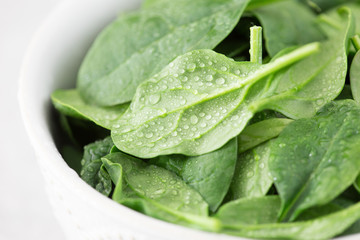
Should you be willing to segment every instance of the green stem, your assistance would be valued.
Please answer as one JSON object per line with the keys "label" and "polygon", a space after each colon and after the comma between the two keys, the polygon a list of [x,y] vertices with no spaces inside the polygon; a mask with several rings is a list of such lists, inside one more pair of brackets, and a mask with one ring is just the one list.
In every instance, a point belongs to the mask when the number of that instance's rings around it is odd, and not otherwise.
{"label": "green stem", "polygon": [[262,64],[262,28],[258,26],[254,26],[250,28],[250,61],[254,63],[257,63]]}
{"label": "green stem", "polygon": [[359,35],[355,35],[355,36],[351,38],[351,40],[357,52],[358,51],[360,50],[360,39]]}

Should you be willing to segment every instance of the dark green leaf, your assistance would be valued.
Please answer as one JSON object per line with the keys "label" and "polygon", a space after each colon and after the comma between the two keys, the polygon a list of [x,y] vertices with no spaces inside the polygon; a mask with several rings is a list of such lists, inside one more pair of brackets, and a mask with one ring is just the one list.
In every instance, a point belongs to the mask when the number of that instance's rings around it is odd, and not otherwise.
{"label": "dark green leaf", "polygon": [[270,56],[274,56],[283,49],[296,45],[301,45],[315,41],[319,41],[325,39],[316,22],[316,16],[311,10],[299,2],[292,0],[286,0],[264,6],[265,7],[258,8],[253,11],[256,17],[258,17],[264,29],[264,35],[266,42],[266,47]]}
{"label": "dark green leaf", "polygon": [[190,186],[197,190],[209,205],[211,211],[215,212],[223,200],[228,190],[234,173],[237,156],[237,142],[235,138],[216,151],[198,156],[190,157],[182,155],[174,155],[160,156],[150,160],[150,163],[163,167],[174,172],[179,176]]}
{"label": "dark green leaf", "polygon": [[157,218],[184,225],[197,226],[204,229],[212,230],[216,229],[218,224],[215,219],[208,218],[208,204],[202,198],[199,193],[190,187],[175,174],[163,168],[148,164],[138,159],[119,152],[110,154],[102,159],[104,166],[107,170],[116,186],[113,197],[113,199],[120,203],[132,206],[136,209],[144,212],[149,215]]}
{"label": "dark green leaf", "polygon": [[328,203],[342,192],[353,183],[360,170],[360,163],[357,158],[360,154],[360,109],[354,101],[350,100],[346,100],[328,104],[316,117],[308,119],[298,120],[289,125],[272,144],[269,166],[277,189],[282,200],[281,214],[279,219],[294,219],[302,212],[308,208]]}

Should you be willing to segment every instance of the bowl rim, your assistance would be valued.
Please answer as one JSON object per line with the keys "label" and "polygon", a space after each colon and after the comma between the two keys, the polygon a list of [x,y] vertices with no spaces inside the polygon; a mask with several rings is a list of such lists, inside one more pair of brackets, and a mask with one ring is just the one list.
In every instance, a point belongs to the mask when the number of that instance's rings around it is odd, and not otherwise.
{"label": "bowl rim", "polygon": [[[117,219],[122,223],[126,222],[130,228],[134,229],[141,224],[141,234],[159,238],[160,239],[197,239],[216,240],[220,239],[229,240],[240,240],[245,238],[218,233],[207,232],[167,222],[150,217],[119,204],[109,198],[104,196],[88,185],[78,176],[76,172],[69,167],[61,156],[56,147],[49,129],[45,127],[45,116],[37,114],[40,110],[41,106],[37,106],[34,94],[31,90],[33,86],[32,83],[37,82],[33,73],[36,68],[36,60],[41,61],[41,59],[37,59],[37,51],[43,47],[46,38],[54,23],[58,22],[60,16],[66,16],[67,12],[66,10],[85,3],[89,5],[99,3],[97,0],[62,0],[56,6],[45,19],[33,36],[28,46],[22,63],[18,85],[18,99],[22,120],[38,161],[40,157],[47,160],[44,164],[53,173],[57,175],[57,179],[67,186],[71,186],[70,190],[84,201],[86,200],[92,207],[97,208],[101,207],[102,212],[113,219]],[[360,234],[356,234],[338,238],[345,240],[355,240]],[[106,3],[115,4],[114,2],[126,2],[126,0],[106,0]],[[120,217],[126,215],[126,221]]]}

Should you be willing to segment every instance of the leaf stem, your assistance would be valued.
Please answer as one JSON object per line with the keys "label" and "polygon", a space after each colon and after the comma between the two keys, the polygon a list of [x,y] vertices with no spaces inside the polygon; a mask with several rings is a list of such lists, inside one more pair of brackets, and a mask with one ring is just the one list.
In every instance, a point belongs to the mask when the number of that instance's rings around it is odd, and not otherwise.
{"label": "leaf stem", "polygon": [[262,27],[256,26],[254,26],[250,28],[250,52],[249,50],[250,56],[250,61],[254,63],[257,63],[262,64]]}
{"label": "leaf stem", "polygon": [[352,43],[354,46],[357,52],[358,51],[360,50],[360,38],[358,34],[356,35],[355,36],[351,38]]}

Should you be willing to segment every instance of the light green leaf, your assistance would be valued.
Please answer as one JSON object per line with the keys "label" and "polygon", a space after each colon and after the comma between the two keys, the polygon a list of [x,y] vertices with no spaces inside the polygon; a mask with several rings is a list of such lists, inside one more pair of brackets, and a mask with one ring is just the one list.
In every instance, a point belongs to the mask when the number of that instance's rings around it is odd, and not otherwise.
{"label": "light green leaf", "polygon": [[97,124],[107,129],[111,129],[114,124],[119,117],[125,112],[129,105],[128,103],[116,106],[110,107],[100,107],[87,104],[80,96],[77,90],[73,89],[69,90],[57,90],[53,92],[51,96],[53,104],[58,111],[68,116],[82,119],[86,119],[92,121]]}
{"label": "light green leaf", "polygon": [[238,137],[238,150],[240,154],[267,141],[278,136],[283,129],[294,120],[283,118],[271,118],[247,126],[240,134]]}
{"label": "light green leaf", "polygon": [[[216,150],[240,133],[257,109],[250,109],[249,104],[256,99],[261,97],[263,92],[267,90],[267,81],[259,81],[265,77],[315,52],[318,48],[318,44],[314,43],[305,46],[278,58],[270,63],[262,65],[248,62],[236,62],[210,50],[197,50],[178,57],[158,74],[140,85],[132,102],[127,112],[116,122],[119,127],[112,130],[112,137],[115,144],[120,150],[139,157],[150,158],[160,155],[179,153],[186,155],[198,155]],[[250,92],[249,89],[254,85],[256,86]]]}
{"label": "light green leaf", "polygon": [[167,0],[130,14],[125,14],[121,16],[111,24],[99,35],[89,51],[79,71],[77,86],[82,97],[89,103],[104,106],[111,106],[127,102],[132,99],[138,85],[158,72],[177,56],[195,49],[212,49],[217,45],[230,33],[237,23],[249,0],[225,0],[221,1],[205,0],[183,0],[171,1]]}
{"label": "light green leaf", "polygon": [[352,95],[355,101],[360,104],[360,51],[358,51],[354,57],[351,64],[350,73],[350,83]]}

